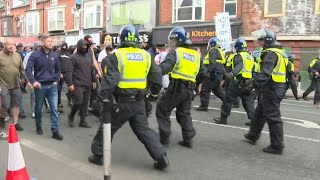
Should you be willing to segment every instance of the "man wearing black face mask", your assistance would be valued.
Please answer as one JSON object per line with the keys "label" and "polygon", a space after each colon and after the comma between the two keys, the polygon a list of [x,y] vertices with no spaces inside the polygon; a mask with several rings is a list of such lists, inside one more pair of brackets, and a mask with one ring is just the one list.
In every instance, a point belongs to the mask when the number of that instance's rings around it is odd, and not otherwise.
{"label": "man wearing black face mask", "polygon": [[68,117],[68,122],[70,127],[73,127],[74,116],[79,109],[80,111],[80,120],[79,127],[90,128],[85,119],[87,112],[91,89],[95,89],[96,85],[96,79],[94,74],[93,59],[92,54],[88,52],[89,46],[86,40],[80,39],[77,44],[77,52],[71,55],[69,64],[65,79],[69,91],[72,95],[73,103],[71,111]]}
{"label": "man wearing black face mask", "polygon": [[64,80],[64,77],[67,71],[69,60],[70,55],[68,51],[68,44],[65,42],[63,42],[61,46],[61,48],[57,53],[59,57],[61,71],[61,75],[58,86],[58,111],[61,113],[63,113],[63,106],[61,102],[61,93]]}

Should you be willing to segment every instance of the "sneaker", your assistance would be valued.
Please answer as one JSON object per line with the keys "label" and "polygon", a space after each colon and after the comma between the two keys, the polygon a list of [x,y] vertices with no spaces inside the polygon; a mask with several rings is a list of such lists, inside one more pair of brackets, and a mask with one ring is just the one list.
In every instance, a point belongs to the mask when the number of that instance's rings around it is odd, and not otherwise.
{"label": "sneaker", "polygon": [[53,132],[52,138],[57,140],[61,140],[59,141],[63,140],[63,136],[57,131],[58,132]]}
{"label": "sneaker", "polygon": [[19,114],[19,118],[23,118],[21,119],[26,118],[26,113],[25,115],[24,111],[21,111]]}
{"label": "sneaker", "polygon": [[32,112],[32,118],[35,118],[35,114],[36,113]]}
{"label": "sneaker", "polygon": [[23,131],[23,129],[21,125],[17,123],[15,125],[16,130],[19,131]]}
{"label": "sneaker", "polygon": [[5,133],[1,131],[0,132],[0,140],[7,140],[8,139],[8,135]]}
{"label": "sneaker", "polygon": [[6,116],[4,119],[5,123],[6,122],[10,119],[10,116]]}

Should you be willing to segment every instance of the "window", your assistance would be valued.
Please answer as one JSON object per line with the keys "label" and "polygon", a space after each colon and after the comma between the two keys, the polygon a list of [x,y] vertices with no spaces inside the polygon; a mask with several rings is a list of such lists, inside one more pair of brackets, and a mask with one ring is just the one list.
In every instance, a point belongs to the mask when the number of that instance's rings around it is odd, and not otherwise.
{"label": "window", "polygon": [[286,12],[286,0],[264,0],[264,16],[267,17],[272,17],[285,16]]}
{"label": "window", "polygon": [[203,0],[173,0],[174,5],[173,12],[173,20],[174,22],[183,21],[199,21],[204,20],[205,1]]}
{"label": "window", "polygon": [[64,29],[64,8],[60,8],[62,9],[52,9],[48,10],[48,31],[63,31]]}
{"label": "window", "polygon": [[17,24],[17,31],[19,36],[25,36],[25,32],[26,34],[25,29],[25,19],[23,15],[22,15],[18,18],[20,19],[16,22]]}
{"label": "window", "polygon": [[20,22],[20,34],[21,36],[25,36],[26,34],[26,30],[25,23],[26,25],[24,17],[21,17]]}
{"label": "window", "polygon": [[29,4],[29,0],[13,0],[12,3],[12,8],[19,7]]}
{"label": "window", "polygon": [[2,20],[2,36],[6,37],[11,36],[13,36],[13,16],[6,16],[8,17],[3,17]]}
{"label": "window", "polygon": [[27,13],[26,17],[27,35],[38,35],[39,33],[39,12],[35,11],[36,12],[31,12]]}
{"label": "window", "polygon": [[224,12],[229,12],[230,17],[235,17],[237,14],[237,0],[224,0]]}
{"label": "window", "polygon": [[51,4],[54,5],[56,5],[58,1],[59,0],[51,0]]}
{"label": "window", "polygon": [[320,13],[320,0],[315,0],[315,15],[319,15]]}
{"label": "window", "polygon": [[32,9],[36,9],[37,7],[36,8],[37,4],[37,0],[32,0],[31,10]]}
{"label": "window", "polygon": [[7,21],[4,21],[3,24],[3,36],[6,36],[4,37],[8,36],[8,26]]}
{"label": "window", "polygon": [[74,29],[79,29],[80,21],[80,19],[79,12],[74,12]]}
{"label": "window", "polygon": [[[111,4],[111,26],[115,29],[120,29],[123,25],[132,24],[139,29],[146,29],[146,25],[147,27],[151,22],[151,15],[155,13],[151,13],[151,2],[149,1],[136,0],[134,1],[128,1],[117,3],[115,3]],[[136,9],[144,9],[142,10],[136,11],[138,10]]]}
{"label": "window", "polygon": [[89,2],[84,4],[84,22],[85,28],[89,28],[102,27],[102,16],[103,12],[102,7],[102,0],[100,3],[100,1],[98,2]]}

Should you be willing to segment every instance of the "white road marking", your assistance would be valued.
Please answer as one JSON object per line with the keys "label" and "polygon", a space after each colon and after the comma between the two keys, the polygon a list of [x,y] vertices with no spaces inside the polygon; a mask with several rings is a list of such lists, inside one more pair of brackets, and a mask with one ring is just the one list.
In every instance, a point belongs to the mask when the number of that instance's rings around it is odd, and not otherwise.
{"label": "white road marking", "polygon": [[[203,124],[217,126],[224,127],[228,128],[237,129],[248,131],[249,129],[247,128],[235,126],[225,125],[213,123],[205,121],[203,121],[194,119],[191,121]],[[283,135],[288,138],[303,140],[304,140],[320,143],[320,140],[318,139],[306,138],[297,136],[289,135],[285,135],[287,134]],[[262,131],[262,133],[267,134],[268,134],[270,133],[266,131]],[[174,118],[174,119],[177,117],[171,116],[170,117],[170,118]]]}
{"label": "white road marking", "polygon": [[296,112],[300,113],[311,114],[315,114],[320,115],[320,111],[319,113],[315,112],[306,111],[302,111],[289,109],[281,108],[281,110],[288,111]]}
{"label": "white road marking", "polygon": [[103,175],[102,173],[95,173],[97,172],[97,168],[92,165],[88,164],[90,163],[85,163],[72,159],[67,156],[41,145],[33,142],[26,139],[20,139],[20,144],[21,144],[29,148],[53,159],[59,162],[61,162],[72,168],[76,169],[86,174],[90,175],[90,177],[94,177],[100,180]]}
{"label": "white road marking", "polygon": [[315,106],[307,105],[303,105],[297,104],[287,103],[281,102],[281,105],[296,106],[301,107],[313,108],[317,108]]}
{"label": "white road marking", "polygon": [[[288,120],[290,121],[284,121],[284,122],[292,124],[306,128],[320,129],[320,125],[316,123],[313,122],[300,119],[285,117],[280,117],[283,119]],[[243,114],[246,114],[246,112],[242,111],[232,110],[231,112]],[[218,108],[208,107],[208,109],[215,110],[221,111],[220,110],[219,108]],[[192,106],[196,108],[200,106]],[[294,122],[291,121],[296,121]]]}
{"label": "white road marking", "polygon": [[313,101],[306,101],[302,99],[298,101],[295,99],[284,99],[281,101],[291,101],[295,102],[304,103],[313,104]]}

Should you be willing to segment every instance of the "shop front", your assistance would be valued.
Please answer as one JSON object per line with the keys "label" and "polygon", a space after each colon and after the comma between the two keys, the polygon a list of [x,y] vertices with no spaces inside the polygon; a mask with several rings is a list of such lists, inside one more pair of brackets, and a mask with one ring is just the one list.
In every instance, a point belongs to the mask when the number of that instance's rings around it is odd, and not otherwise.
{"label": "shop front", "polygon": [[[187,25],[178,25],[184,27],[188,33],[189,37],[192,42],[192,47],[195,48],[200,48],[203,53],[205,53],[209,39],[216,35],[215,28],[215,27],[214,23],[205,23],[207,24]],[[160,26],[153,28],[152,34],[153,38],[153,42],[151,42],[155,45],[159,45],[166,44],[168,40],[168,36],[170,32],[174,27],[174,26]],[[238,37],[239,37],[241,24],[240,22],[231,22],[231,26],[232,38],[234,39]]]}

